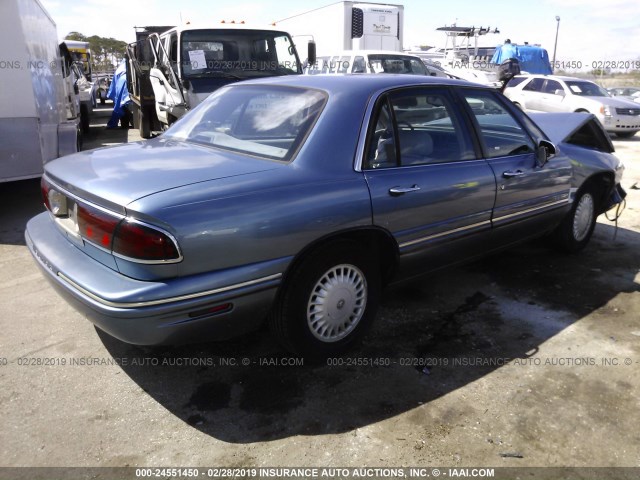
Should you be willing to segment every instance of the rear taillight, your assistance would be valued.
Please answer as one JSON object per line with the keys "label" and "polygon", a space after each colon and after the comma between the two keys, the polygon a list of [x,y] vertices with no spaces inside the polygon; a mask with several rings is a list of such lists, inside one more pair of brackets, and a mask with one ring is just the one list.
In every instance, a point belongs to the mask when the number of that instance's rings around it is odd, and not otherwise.
{"label": "rear taillight", "polygon": [[42,176],[41,179],[41,193],[45,207],[46,207],[50,212],[51,208],[49,201],[48,195],[51,187],[49,183],[45,180],[44,176]]}
{"label": "rear taillight", "polygon": [[78,204],[77,213],[77,221],[79,233],[82,237],[99,246],[105,249],[111,249],[114,231],[121,220],[121,218],[111,215],[93,207],[88,206],[84,204]]}
{"label": "rear taillight", "polygon": [[157,262],[177,260],[181,257],[175,241],[166,234],[152,227],[135,222],[129,221],[125,219],[120,224],[115,233],[113,244],[113,253],[125,257],[137,260]]}
{"label": "rear taillight", "polygon": [[44,203],[46,208],[57,217],[64,217],[68,216],[68,210],[67,199],[65,195],[54,188],[42,176],[41,181],[41,191]]}
{"label": "rear taillight", "polygon": [[153,226],[130,219],[104,209],[77,200],[60,191],[48,182],[43,177],[41,181],[41,191],[46,208],[57,217],[56,221],[68,231],[74,235],[78,235],[89,242],[120,257],[143,263],[153,263],[176,262],[181,260],[181,255],[176,240],[169,234]]}

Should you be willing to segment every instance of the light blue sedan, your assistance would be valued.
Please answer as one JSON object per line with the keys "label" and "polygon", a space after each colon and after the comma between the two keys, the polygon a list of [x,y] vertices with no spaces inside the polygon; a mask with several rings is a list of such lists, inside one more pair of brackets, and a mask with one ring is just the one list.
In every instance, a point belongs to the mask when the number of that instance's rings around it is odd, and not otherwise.
{"label": "light blue sedan", "polygon": [[99,328],[126,342],[148,345],[224,339],[256,328],[267,318],[278,341],[292,351],[312,358],[338,354],[362,337],[374,319],[382,288],[390,283],[484,255],[541,235],[552,235],[560,249],[577,252],[589,242],[597,216],[621,202],[624,195],[620,182],[623,169],[605,132],[592,115],[548,114],[533,121],[495,90],[456,80],[396,75],[300,76],[242,82],[221,88],[157,139],[80,153],[47,163],[41,187],[47,210],[29,221],[25,240],[39,266],[57,290]]}

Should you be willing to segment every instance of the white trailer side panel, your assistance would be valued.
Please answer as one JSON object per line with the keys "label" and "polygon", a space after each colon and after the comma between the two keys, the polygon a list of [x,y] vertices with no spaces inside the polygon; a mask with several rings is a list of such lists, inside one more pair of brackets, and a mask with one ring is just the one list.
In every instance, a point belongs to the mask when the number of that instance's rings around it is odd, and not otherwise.
{"label": "white trailer side panel", "polygon": [[59,142],[60,126],[67,123],[65,95],[59,53],[56,25],[38,0],[1,0],[0,5],[0,58],[9,60],[11,68],[0,68],[0,181],[5,181],[36,177],[42,173],[44,163],[58,157],[60,153]]}
{"label": "white trailer side panel", "polygon": [[[308,36],[313,36],[316,43],[318,56],[326,56],[342,50],[383,50],[402,51],[403,41],[403,31],[404,9],[402,5],[378,3],[369,3],[349,1],[341,1],[326,6],[293,15],[287,18],[274,22],[277,27],[287,31],[294,37],[294,41],[299,45],[308,40]],[[354,18],[354,9],[360,10]]]}
{"label": "white trailer side panel", "polygon": [[332,52],[350,49],[351,43],[351,2],[338,2],[309,11],[297,14],[275,22],[275,26],[290,33],[297,46],[305,45],[311,36],[316,43],[318,55],[326,55]]}
{"label": "white trailer side panel", "polygon": [[31,80],[31,73],[28,67],[29,56],[20,18],[18,2],[13,0],[0,1],[0,118],[10,118],[21,117],[32,118],[37,116],[34,95]]}

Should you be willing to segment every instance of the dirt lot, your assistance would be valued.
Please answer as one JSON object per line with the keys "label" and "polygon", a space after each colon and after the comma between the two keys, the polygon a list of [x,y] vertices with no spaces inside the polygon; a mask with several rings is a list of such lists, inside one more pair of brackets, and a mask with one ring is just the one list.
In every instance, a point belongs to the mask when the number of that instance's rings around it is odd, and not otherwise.
{"label": "dirt lot", "polygon": [[[27,219],[41,210],[37,180],[0,185],[0,370],[0,466],[433,466],[640,466],[640,190],[640,137],[613,143],[627,167],[624,184],[629,200],[617,231],[602,217],[589,248],[579,256],[562,256],[541,243],[528,245],[385,292],[375,328],[359,349],[329,365],[300,365],[273,342],[266,330],[230,342],[157,350],[139,349],[102,334],[58,297],[43,280],[21,237]],[[106,132],[95,124],[88,145],[102,145],[126,141],[127,131]]]}

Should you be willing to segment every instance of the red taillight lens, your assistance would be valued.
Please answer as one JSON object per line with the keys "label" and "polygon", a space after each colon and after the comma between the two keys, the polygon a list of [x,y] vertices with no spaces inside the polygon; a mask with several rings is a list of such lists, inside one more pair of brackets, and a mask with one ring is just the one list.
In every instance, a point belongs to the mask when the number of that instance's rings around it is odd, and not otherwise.
{"label": "red taillight lens", "polygon": [[41,185],[40,183],[42,198],[43,196],[43,201],[45,206],[49,211],[51,210],[51,206],[50,206],[48,194],[51,187],[49,183],[45,180],[44,176],[42,176],[41,179]]}
{"label": "red taillight lens", "polygon": [[78,204],[77,213],[77,222],[80,235],[95,244],[107,249],[111,249],[113,234],[121,218],[110,215],[98,209],[81,204]]}
{"label": "red taillight lens", "polygon": [[[73,212],[67,214],[77,221],[77,232],[84,239],[115,254],[135,261],[150,262],[162,262],[176,260],[180,260],[180,252],[174,239],[167,234],[153,227],[125,219],[121,216],[112,214],[107,211],[84,203],[76,202]],[[56,192],[43,178],[41,182],[42,195],[47,208],[55,214]],[[66,214],[66,202],[64,205]]]}
{"label": "red taillight lens", "polygon": [[119,226],[115,234],[113,244],[113,253],[126,257],[146,261],[160,261],[175,260],[180,258],[180,254],[175,243],[167,234],[145,225],[124,220]]}

